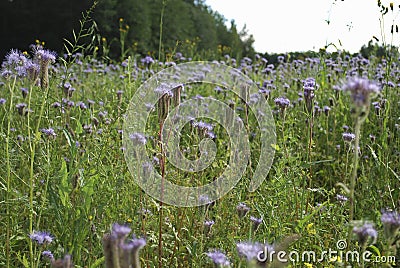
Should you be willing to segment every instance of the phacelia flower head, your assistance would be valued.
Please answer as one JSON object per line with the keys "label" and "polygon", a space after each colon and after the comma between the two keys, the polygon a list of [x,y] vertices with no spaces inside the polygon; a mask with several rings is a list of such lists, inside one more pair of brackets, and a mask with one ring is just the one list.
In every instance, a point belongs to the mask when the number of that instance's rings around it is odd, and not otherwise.
{"label": "phacelia flower head", "polygon": [[41,63],[45,63],[47,64],[55,62],[56,58],[56,54],[55,52],[43,49],[40,49],[36,51],[36,56],[39,60]]}
{"label": "phacelia flower head", "polygon": [[355,138],[355,134],[351,133],[343,133],[342,136],[343,140],[347,142],[352,142]]}
{"label": "phacelia flower head", "polygon": [[396,236],[400,229],[400,215],[398,212],[394,211],[389,211],[385,210],[387,211],[382,211],[381,220],[382,223],[384,228],[385,238],[390,239]]}
{"label": "phacelia flower head", "polygon": [[53,238],[50,233],[46,232],[38,231],[34,231],[33,233],[29,235],[30,239],[34,242],[35,242],[40,245],[45,244],[50,244],[53,240]]}
{"label": "phacelia flower head", "polygon": [[282,110],[285,110],[290,104],[290,100],[284,97],[279,97],[274,100],[274,101],[277,106]]}
{"label": "phacelia flower head", "polygon": [[53,128],[49,128],[47,129],[41,129],[41,132],[47,136],[52,137],[56,137],[57,135],[54,130]]}
{"label": "phacelia flower head", "polygon": [[255,232],[257,230],[259,226],[262,222],[263,219],[261,218],[257,218],[253,216],[252,217],[251,215],[250,220],[253,224],[252,227]]}
{"label": "phacelia flower head", "polygon": [[357,236],[359,243],[362,247],[366,246],[367,243],[369,239],[372,239],[372,244],[375,243],[378,235],[377,231],[376,231],[371,223],[365,223],[365,224],[359,227],[357,227],[357,226],[353,228],[353,233]]}
{"label": "phacelia flower head", "polygon": [[51,261],[55,260],[54,259],[54,257],[51,251],[45,250],[47,251],[43,251],[42,254],[43,257]]}
{"label": "phacelia flower head", "polygon": [[5,60],[2,65],[2,67],[5,67],[10,66],[14,67],[18,65],[23,65],[28,59],[18,50],[12,49],[6,56]]}
{"label": "phacelia flower head", "polygon": [[226,255],[220,251],[216,250],[212,250],[205,254],[213,261],[213,263],[218,267],[222,267],[226,266],[229,267],[230,265],[230,263]]}
{"label": "phacelia flower head", "polygon": [[139,145],[143,145],[146,144],[146,138],[143,134],[135,132],[135,133],[130,134],[129,137],[135,146]]}
{"label": "phacelia flower head", "polygon": [[125,237],[131,232],[131,228],[127,226],[123,225],[122,225],[115,223],[112,228],[112,234],[116,236],[117,237]]}
{"label": "phacelia flower head", "polygon": [[371,97],[377,95],[381,90],[381,88],[376,82],[368,80],[369,79],[359,77],[355,76],[357,77],[352,77],[348,79],[346,83],[343,85],[342,90],[350,92],[351,98],[354,104],[358,107],[369,107]]}
{"label": "phacelia flower head", "polygon": [[135,234],[134,236],[133,234],[132,239],[130,242],[133,246],[133,248],[138,249],[139,249],[143,248],[146,244],[146,239],[143,237],[137,238]]}
{"label": "phacelia flower head", "polygon": [[257,242],[240,242],[236,245],[239,256],[246,258],[248,262],[256,260],[257,261],[260,254],[261,253],[267,254],[268,257],[268,252],[273,252],[273,246],[272,246],[268,244],[264,244]]}

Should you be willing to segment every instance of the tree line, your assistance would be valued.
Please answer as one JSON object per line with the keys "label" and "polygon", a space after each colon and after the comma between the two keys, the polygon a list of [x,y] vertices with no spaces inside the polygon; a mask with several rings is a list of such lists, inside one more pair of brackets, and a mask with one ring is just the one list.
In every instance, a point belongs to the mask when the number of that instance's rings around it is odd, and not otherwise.
{"label": "tree line", "polygon": [[[224,17],[207,6],[204,0],[99,0],[91,15],[94,23],[96,38],[87,38],[79,41],[86,42],[91,42],[92,48],[96,50],[98,54],[112,58],[119,58],[129,53],[158,56],[159,48],[165,61],[170,53],[179,52],[190,58],[199,55],[203,57],[228,54],[234,57],[254,56],[255,52],[253,47],[254,39],[245,29],[238,29],[233,20],[228,27]],[[2,0],[0,4],[3,15],[1,19],[0,33],[3,38],[0,47],[0,55],[3,59],[6,52],[12,48],[27,50],[28,46],[36,41],[45,42],[45,46],[60,53],[65,53],[64,44],[64,38],[74,41],[73,28],[76,36],[80,29],[80,20],[83,13],[93,5],[93,0]],[[83,27],[91,27],[86,23]]]}

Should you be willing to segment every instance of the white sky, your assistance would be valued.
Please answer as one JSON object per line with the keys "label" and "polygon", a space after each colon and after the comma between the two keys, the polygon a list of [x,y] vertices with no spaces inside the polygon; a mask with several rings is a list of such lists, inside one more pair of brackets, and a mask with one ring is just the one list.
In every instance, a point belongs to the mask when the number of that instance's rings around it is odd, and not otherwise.
{"label": "white sky", "polygon": [[[316,50],[332,42],[340,49],[352,52],[358,52],[362,45],[367,44],[374,34],[382,42],[380,22],[381,16],[376,0],[346,0],[342,1],[326,0],[208,0],[204,2],[227,19],[227,26],[233,18],[240,32],[245,23],[249,34],[253,34],[255,41],[254,46],[257,52],[280,53],[298,51]],[[400,0],[396,0],[394,4],[394,12],[390,11],[383,19],[386,43],[400,46],[400,33],[394,33],[393,40],[389,30],[394,21],[400,26],[399,8]],[[383,4],[389,6],[389,1],[382,0]],[[325,22],[330,19],[330,26]]]}

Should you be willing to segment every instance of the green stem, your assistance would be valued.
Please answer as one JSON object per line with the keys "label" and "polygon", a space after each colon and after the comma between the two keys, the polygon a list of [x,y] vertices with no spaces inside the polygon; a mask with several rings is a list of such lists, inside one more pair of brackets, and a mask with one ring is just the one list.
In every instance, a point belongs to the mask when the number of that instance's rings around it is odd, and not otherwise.
{"label": "green stem", "polygon": [[353,166],[352,175],[350,179],[350,188],[349,207],[350,205],[349,214],[349,223],[348,238],[347,245],[350,245],[350,243],[352,235],[352,227],[351,223],[354,219],[355,201],[355,189],[357,176],[357,172],[359,159],[359,146],[360,136],[361,124],[362,122],[358,116],[357,116],[355,120],[355,141],[354,145],[353,162]]}
{"label": "green stem", "polygon": [[[40,107],[40,111],[38,117],[38,119],[34,133],[34,138],[32,143],[32,138],[30,128],[30,123],[31,119],[30,114],[31,101],[33,86],[30,86],[29,93],[27,120],[28,122],[28,135],[29,139],[30,159],[29,178],[30,176],[29,183],[29,204],[30,208],[29,219],[29,233],[33,233],[33,217],[35,213],[33,204],[34,194],[34,169],[36,146],[40,139],[40,135],[39,130],[44,110],[45,105],[47,100],[49,89],[48,85],[45,89],[45,92],[43,100]],[[34,255],[32,242],[33,241],[29,240],[29,249],[30,255],[31,267],[33,267],[34,259]]]}
{"label": "green stem", "polygon": [[13,94],[15,86],[16,81],[16,77],[15,77],[11,87],[9,88],[10,90],[10,98],[9,115],[9,119],[7,123],[6,149],[7,180],[6,185],[7,183],[5,202],[6,200],[6,211],[7,219],[6,230],[7,228],[6,235],[6,248],[7,264],[7,268],[11,267],[10,266],[10,242],[11,232],[10,228],[11,222],[11,217],[9,197],[11,186],[11,165],[10,160],[9,147],[11,127],[12,116],[13,100]]}

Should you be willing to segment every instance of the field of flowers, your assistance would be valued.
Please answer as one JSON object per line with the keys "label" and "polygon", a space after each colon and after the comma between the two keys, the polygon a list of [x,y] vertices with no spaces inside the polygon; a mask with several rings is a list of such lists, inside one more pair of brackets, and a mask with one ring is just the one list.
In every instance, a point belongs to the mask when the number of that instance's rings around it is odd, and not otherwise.
{"label": "field of flowers", "polygon": [[[169,95],[167,104],[150,107],[152,115],[143,134],[123,133],[124,115],[131,99],[141,85],[159,71],[178,64],[192,61],[180,53],[172,54],[167,62],[160,62],[150,57],[130,57],[120,62],[108,62],[77,53],[70,57],[60,56],[37,45],[31,54],[12,50],[3,61],[0,81],[0,133],[1,137],[0,204],[0,267],[282,267],[286,265],[290,267],[399,267],[400,190],[400,90],[400,60],[389,55],[385,58],[364,58],[360,55],[321,52],[319,58],[291,59],[283,54],[275,65],[262,57],[237,59],[226,56],[212,63],[232,67],[249,77],[260,90],[248,99],[264,101],[271,107],[276,131],[276,143],[267,145],[275,150],[272,166],[265,180],[255,192],[248,192],[248,185],[258,162],[267,161],[259,158],[262,141],[255,120],[246,103],[222,85],[186,83]],[[199,173],[180,170],[169,162],[159,140],[160,127],[170,106],[190,100],[201,100],[209,96],[229,105],[243,120],[250,143],[251,155],[245,174],[234,189],[220,199],[197,207],[177,207],[164,204],[150,197],[137,185],[128,169],[124,156],[123,135],[130,135],[131,140],[144,143],[157,171],[164,174],[165,179],[181,185],[198,186],[211,182],[222,173],[229,163],[229,138],[223,127],[210,118],[194,118],[182,128],[181,151],[191,160],[199,158],[199,142],[205,137],[215,142],[217,153],[213,162]],[[258,252],[287,251],[286,257],[261,260]],[[348,251],[361,253],[358,261],[345,255]],[[360,257],[366,250],[371,262]]]}

